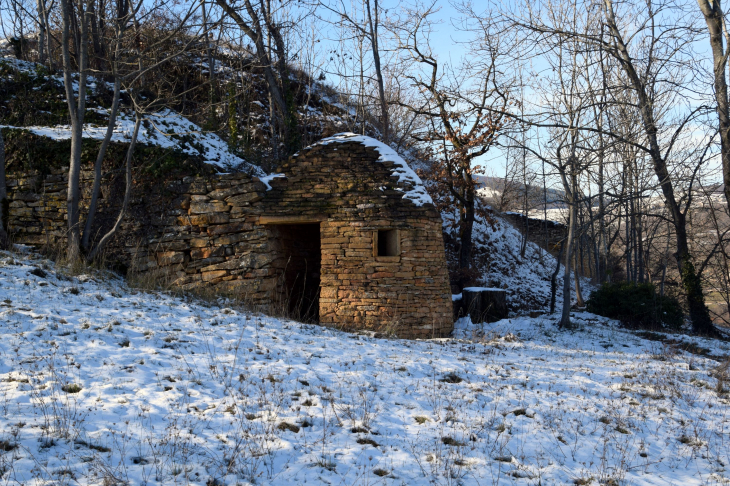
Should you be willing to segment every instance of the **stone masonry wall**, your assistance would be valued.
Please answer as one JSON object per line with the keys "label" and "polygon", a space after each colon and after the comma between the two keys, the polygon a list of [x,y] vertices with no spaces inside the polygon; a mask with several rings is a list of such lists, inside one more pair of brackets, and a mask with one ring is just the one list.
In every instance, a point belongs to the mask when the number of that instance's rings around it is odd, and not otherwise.
{"label": "stone masonry wall", "polygon": [[[417,206],[403,197],[403,190],[390,173],[394,164],[374,162],[379,157],[377,151],[354,141],[329,145],[316,145],[305,150],[281,169],[287,178],[274,178],[265,199],[268,214],[283,217],[308,217],[321,220],[322,265],[321,269],[320,322],[354,328],[393,331],[402,336],[429,337],[446,335],[452,330],[451,297],[447,273],[440,215],[432,205]],[[374,257],[374,236],[378,229],[392,228],[399,230],[401,253],[399,257]]]}
{"label": "stone masonry wall", "polygon": [[[138,273],[162,275],[180,289],[209,288],[222,294],[231,294],[260,309],[271,312],[282,296],[284,250],[276,241],[279,225],[302,223],[319,224],[321,251],[319,322],[346,329],[367,329],[412,338],[448,335],[453,326],[450,294],[439,213],[430,205],[418,206],[403,198],[403,189],[391,174],[392,164],[377,162],[378,152],[355,141],[310,147],[281,167],[282,177],[270,180],[270,191],[259,179],[244,174],[181,176],[150,181],[137,173],[131,206],[122,228],[107,249],[107,259]],[[35,245],[46,245],[64,241],[66,229],[66,176],[62,169],[43,175],[36,173],[8,173],[9,227],[17,242]],[[115,218],[124,189],[115,178],[102,191],[103,202],[94,235],[102,235]],[[375,239],[378,229],[398,229],[400,256],[376,257]],[[90,190],[92,174],[84,171],[82,185],[86,194]]]}
{"label": "stone masonry wall", "polygon": [[502,216],[523,235],[527,233],[527,240],[546,250],[556,257],[559,252],[560,244],[567,236],[567,229],[565,225],[551,221],[545,221],[540,219],[530,218],[520,214],[514,213],[504,213]]}

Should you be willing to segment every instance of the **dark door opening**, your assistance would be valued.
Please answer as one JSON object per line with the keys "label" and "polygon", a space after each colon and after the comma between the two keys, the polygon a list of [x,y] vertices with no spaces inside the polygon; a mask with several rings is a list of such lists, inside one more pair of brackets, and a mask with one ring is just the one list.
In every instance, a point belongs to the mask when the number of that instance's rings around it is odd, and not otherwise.
{"label": "dark door opening", "polygon": [[318,322],[319,316],[319,306],[321,259],[320,228],[318,223],[313,224],[290,224],[270,225],[273,238],[272,246],[276,248],[277,257],[276,265],[282,273],[279,288],[279,296],[283,310],[287,312],[290,317],[305,322]]}

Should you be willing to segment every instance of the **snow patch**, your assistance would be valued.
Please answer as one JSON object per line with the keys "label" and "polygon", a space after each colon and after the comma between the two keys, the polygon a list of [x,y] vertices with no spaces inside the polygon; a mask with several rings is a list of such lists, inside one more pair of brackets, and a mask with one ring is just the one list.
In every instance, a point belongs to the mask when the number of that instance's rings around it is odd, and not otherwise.
{"label": "snow patch", "polygon": [[[138,136],[138,143],[172,149],[186,154],[200,157],[207,163],[216,166],[222,171],[244,172],[257,176],[264,176],[263,171],[232,153],[228,148],[228,144],[216,134],[205,132],[198,126],[180,115],[169,110],[165,110],[158,113],[145,115]],[[71,138],[71,125],[14,127],[5,125],[4,127],[26,130],[37,135],[57,140],[66,140]],[[135,120],[133,115],[119,113],[112,137],[113,142],[131,142]],[[83,131],[83,138],[101,140],[106,136],[107,125],[85,124]],[[108,115],[109,111],[102,108],[93,108],[95,112]]]}
{"label": "snow patch", "polygon": [[505,289],[494,287],[467,287],[462,290],[464,290],[473,292],[488,291],[506,291]]}
{"label": "snow patch", "polygon": [[274,173],[276,174],[272,174],[265,176],[259,177],[259,180],[266,186],[266,190],[268,191],[272,189],[270,183],[273,179],[278,178],[286,178],[285,174],[279,173]]}

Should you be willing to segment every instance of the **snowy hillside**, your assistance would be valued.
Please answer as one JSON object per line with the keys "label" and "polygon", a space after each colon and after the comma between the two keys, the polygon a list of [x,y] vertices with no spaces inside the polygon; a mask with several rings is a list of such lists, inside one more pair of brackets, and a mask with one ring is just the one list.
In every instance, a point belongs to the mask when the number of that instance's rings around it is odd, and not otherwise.
{"label": "snowy hillside", "polygon": [[[286,159],[287,153],[281,152],[280,141],[272,140],[272,121],[264,74],[254,66],[253,57],[244,47],[236,50],[220,47],[216,53],[215,68],[219,101],[213,109],[209,106],[211,91],[208,75],[208,62],[194,53],[180,54],[165,65],[141,91],[137,100],[155,107],[145,111],[139,143],[169,148],[196,157],[225,171],[258,172],[256,165],[266,165],[268,171],[277,165],[271,158]],[[63,77],[61,71],[51,72],[39,64],[17,59],[6,42],[0,41],[0,90],[5,94],[0,103],[0,128],[21,128],[36,134],[56,139],[67,139],[71,136]],[[302,71],[295,69],[290,73],[299,135],[303,147],[329,135],[356,128],[374,135],[377,131],[353,109],[348,98]],[[100,140],[105,135],[114,84],[89,75],[86,92],[87,103],[84,138]],[[129,94],[124,88],[121,92],[120,113],[112,138],[113,142],[129,142],[134,121]],[[79,94],[78,76],[74,75],[73,92]]]}
{"label": "snowy hillside", "polygon": [[[482,283],[488,286],[508,289],[508,303],[511,309],[519,309],[523,312],[531,309],[542,310],[549,306],[550,296],[550,279],[557,263],[555,258],[532,242],[527,243],[524,258],[520,253],[522,234],[503,219],[496,217],[494,226],[481,221],[475,225],[475,245],[488,256],[486,270]],[[559,302],[562,298],[562,276],[558,280]]]}
{"label": "snowy hillside", "polygon": [[[519,231],[499,216],[493,213],[491,223],[480,218],[474,225],[473,236],[477,267],[481,275],[479,284],[486,286],[506,289],[509,309],[513,312],[524,314],[531,310],[542,311],[549,307],[550,295],[550,279],[557,263],[554,257],[533,243],[527,242],[524,258],[521,254],[522,236]],[[451,241],[458,241],[452,229],[458,215],[443,212],[444,230],[447,235],[451,232]],[[557,279],[557,302],[562,300],[562,273]],[[591,289],[588,279],[582,279],[584,298],[588,296]]]}
{"label": "snowy hillside", "polygon": [[[679,351],[678,346],[643,339],[589,314],[575,315],[582,328],[574,333],[557,332],[550,319],[512,319],[481,327],[460,323],[459,340],[407,341],[378,339],[246,313],[226,307],[199,305],[168,296],[128,290],[121,281],[87,276],[67,276],[48,262],[4,253],[0,255],[0,445],[0,473],[5,484],[194,484],[198,485],[301,484],[362,485],[498,484],[671,485],[727,484],[730,480],[729,399],[716,378],[717,361]],[[708,347],[713,355],[729,355],[730,344],[693,340],[695,346]]]}

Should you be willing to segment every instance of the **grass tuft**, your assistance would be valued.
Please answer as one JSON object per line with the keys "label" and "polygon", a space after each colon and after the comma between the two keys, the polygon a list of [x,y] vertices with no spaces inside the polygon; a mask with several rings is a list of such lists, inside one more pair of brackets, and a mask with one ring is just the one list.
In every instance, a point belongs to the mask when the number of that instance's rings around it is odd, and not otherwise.
{"label": "grass tuft", "polygon": [[294,433],[298,433],[300,431],[300,427],[296,425],[288,423],[289,422],[281,422],[277,427],[278,430],[283,431],[290,431]]}
{"label": "grass tuft", "polygon": [[82,389],[81,385],[75,384],[62,385],[61,390],[67,393],[72,394],[79,393]]}
{"label": "grass tuft", "polygon": [[379,445],[377,442],[372,439],[366,438],[359,438],[358,440],[357,438],[357,443],[363,445],[370,445],[377,448]]}
{"label": "grass tuft", "polygon": [[461,383],[463,380],[460,376],[453,372],[449,372],[451,373],[446,374],[440,381],[445,383],[456,384]]}

